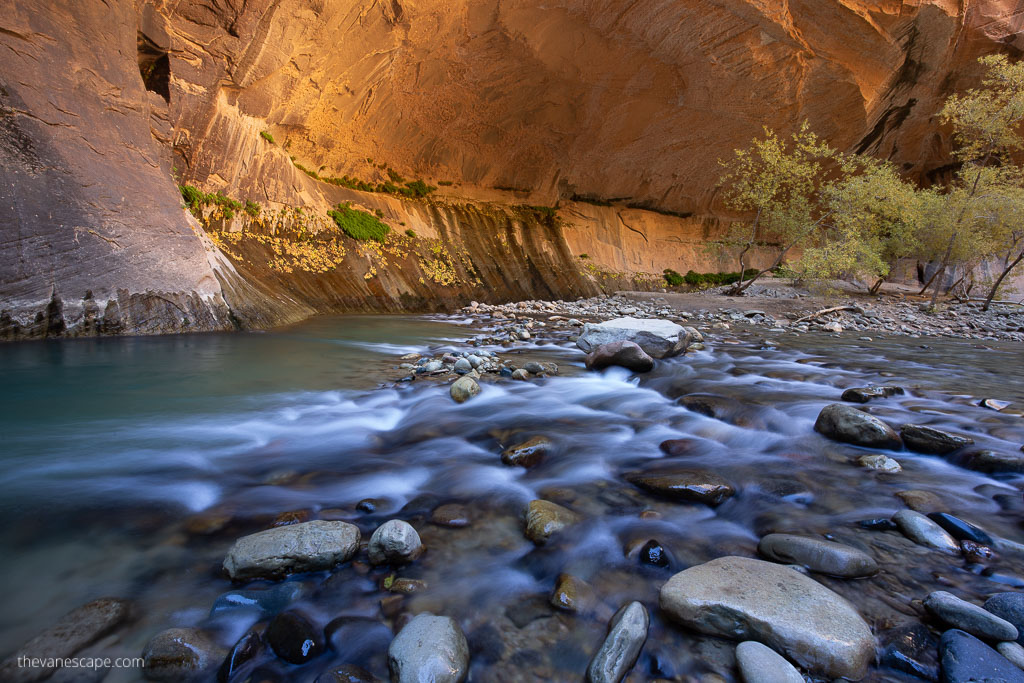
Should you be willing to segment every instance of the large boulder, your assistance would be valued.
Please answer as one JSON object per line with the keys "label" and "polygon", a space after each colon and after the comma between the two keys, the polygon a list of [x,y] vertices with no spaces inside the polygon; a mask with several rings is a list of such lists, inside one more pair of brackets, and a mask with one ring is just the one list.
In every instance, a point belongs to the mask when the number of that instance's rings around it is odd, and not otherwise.
{"label": "large boulder", "polygon": [[635,342],[623,340],[606,344],[599,346],[588,354],[585,359],[585,367],[590,370],[599,370],[612,366],[623,367],[634,372],[648,372],[654,368],[654,360]]}
{"label": "large boulder", "polygon": [[359,549],[360,533],[358,528],[345,522],[318,520],[263,531],[238,539],[229,551],[223,563],[224,569],[233,580],[260,578],[277,579],[291,573],[326,570],[351,558]]}
{"label": "large boulder", "polygon": [[812,579],[789,567],[749,558],[732,556],[719,558],[676,574],[661,589],[660,606],[672,619],[703,633],[742,640],[756,640],[783,654],[813,673],[829,677],[842,677],[854,680],[862,678],[874,656],[875,643],[870,629],[852,605],[840,596]]}
{"label": "large boulder", "polygon": [[902,446],[900,437],[892,428],[880,419],[865,412],[844,404],[831,404],[822,409],[814,425],[814,429],[825,436],[835,440],[871,448],[898,449]]}
{"label": "large boulder", "polygon": [[627,341],[635,343],[649,356],[660,359],[677,355],[686,350],[691,338],[683,327],[670,321],[658,319],[639,319],[627,317],[598,323],[587,323],[577,340],[577,346],[588,354],[601,346],[616,342]]}
{"label": "large boulder", "polygon": [[420,683],[427,680],[436,683],[460,683],[467,677],[469,665],[469,648],[464,634],[457,622],[452,618],[423,613],[412,619],[393,640],[388,649],[388,660],[393,683]]}

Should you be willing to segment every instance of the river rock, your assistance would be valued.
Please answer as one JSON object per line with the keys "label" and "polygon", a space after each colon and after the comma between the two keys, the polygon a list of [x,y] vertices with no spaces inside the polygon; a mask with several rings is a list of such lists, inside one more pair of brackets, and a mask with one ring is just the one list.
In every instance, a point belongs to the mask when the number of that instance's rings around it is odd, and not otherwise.
{"label": "river rock", "polygon": [[852,605],[835,593],[812,579],[789,567],[754,559],[732,556],[719,558],[676,574],[661,589],[660,606],[672,619],[704,633],[742,640],[759,640],[812,672],[831,677],[862,678],[874,656],[874,639],[868,626]]}
{"label": "river rock", "polygon": [[557,577],[555,587],[549,599],[549,603],[555,608],[569,612],[582,612],[594,602],[595,596],[591,587],[583,581],[572,575],[563,572]]}
{"label": "river rock", "polygon": [[277,615],[266,628],[265,639],[277,656],[286,661],[295,664],[303,664],[324,652],[326,643],[323,631],[312,623],[306,616],[296,611],[287,611]]}
{"label": "river rock", "polygon": [[470,361],[466,358],[460,358],[455,361],[453,368],[454,372],[460,375],[463,375],[472,371],[474,367]]}
{"label": "river rock", "polygon": [[218,681],[229,681],[233,678],[254,659],[264,651],[264,639],[258,630],[254,629],[245,633],[235,644],[227,655],[218,672]]}
{"label": "river rock", "polygon": [[999,641],[1015,641],[1019,634],[1014,625],[977,605],[965,601],[946,591],[935,591],[928,595],[924,601],[925,608],[935,616],[949,625],[981,638]]}
{"label": "river rock", "polygon": [[314,683],[382,683],[380,679],[371,673],[360,667],[349,664],[344,664],[322,673],[315,679]]}
{"label": "river rock", "polygon": [[596,324],[586,323],[576,342],[577,346],[588,354],[603,345],[621,341],[630,341],[638,345],[650,357],[659,359],[677,355],[685,351],[690,339],[682,326],[667,320],[657,319],[640,319],[625,317]]}
{"label": "river rock", "polygon": [[517,445],[507,448],[501,455],[502,462],[506,465],[530,468],[539,464],[550,450],[551,442],[547,437],[537,436]]}
{"label": "river rock", "polygon": [[159,633],[150,640],[143,652],[143,676],[149,681],[162,681],[177,683],[214,680],[217,672],[227,655],[227,650],[214,642],[206,632],[195,628],[172,628]]}
{"label": "river rock", "polygon": [[758,546],[758,552],[769,559],[784,563],[801,565],[813,571],[846,578],[852,578],[872,575],[878,571],[878,566],[874,559],[865,553],[849,546],[820,539],[788,534],[769,534],[762,538]]}
{"label": "river rock", "polygon": [[905,424],[900,428],[900,434],[907,448],[917,452],[929,454],[945,455],[974,443],[972,438],[923,425]]}
{"label": "river rock", "polygon": [[996,645],[996,650],[1009,661],[1019,668],[1024,670],[1024,648],[1018,642],[1001,642]]}
{"label": "river rock", "polygon": [[463,403],[467,401],[480,393],[481,389],[478,383],[472,377],[464,376],[453,382],[450,388],[450,397],[457,403]]}
{"label": "river rock", "polygon": [[432,511],[430,518],[430,522],[439,526],[453,528],[463,528],[471,525],[471,519],[468,509],[463,505],[456,503],[447,503],[439,506]]}
{"label": "river rock", "polygon": [[369,540],[368,553],[370,562],[375,565],[386,564],[402,564],[415,560],[423,551],[421,540],[416,530],[407,522],[400,520],[390,520],[376,529]]}
{"label": "river rock", "polygon": [[525,536],[538,545],[544,545],[553,534],[578,521],[578,516],[566,508],[549,501],[537,499],[530,502],[527,508],[525,518]]}
{"label": "river rock", "polygon": [[841,396],[841,400],[849,402],[866,403],[877,398],[885,398],[904,394],[904,388],[893,386],[872,386],[866,387],[852,388],[845,390]]}
{"label": "river rock", "polygon": [[931,520],[935,522],[957,540],[962,541],[967,540],[990,547],[994,544],[994,540],[988,533],[976,526],[947,513],[939,512],[934,512],[927,515]]}
{"label": "river rock", "polygon": [[416,616],[399,632],[388,648],[388,660],[393,683],[460,683],[466,679],[469,666],[469,649],[465,636],[457,622],[451,618],[424,613]]}
{"label": "river rock", "polygon": [[940,660],[944,683],[1024,683],[1024,673],[995,650],[976,638],[958,629],[952,629],[945,632],[940,639]]}
{"label": "river rock", "polygon": [[635,664],[648,634],[649,618],[646,608],[639,602],[634,601],[620,609],[611,620],[608,633],[603,643],[593,657],[587,670],[587,679],[592,683],[619,683]]}
{"label": "river rock", "polygon": [[862,467],[889,474],[894,474],[902,471],[901,465],[895,460],[883,454],[870,454],[861,456],[857,459],[857,463]]}
{"label": "river rock", "polygon": [[664,547],[655,539],[650,539],[640,548],[639,558],[641,563],[659,567],[668,567],[670,563],[670,559],[668,554]]}
{"label": "river rock", "polygon": [[512,380],[525,381],[529,381],[531,374],[526,370],[521,368],[513,371],[510,376]]}
{"label": "river rock", "polygon": [[880,419],[865,412],[844,404],[831,404],[822,409],[814,425],[814,429],[825,436],[839,441],[872,448],[899,449],[901,445],[900,437],[892,428]]}
{"label": "river rock", "polygon": [[232,580],[259,578],[277,579],[291,573],[325,570],[350,559],[358,550],[361,532],[354,525],[339,521],[316,520],[309,522],[269,529],[238,539],[229,551],[222,565]]}
{"label": "river rock", "polygon": [[990,398],[986,398],[979,402],[979,406],[995,411],[1001,411],[1010,406],[1011,402]]}
{"label": "river rock", "polygon": [[892,518],[903,534],[916,543],[935,549],[948,554],[959,555],[961,550],[958,542],[937,524],[923,514],[912,510],[900,510]]}
{"label": "river rock", "polygon": [[56,669],[53,667],[18,667],[18,657],[28,657],[38,659],[63,659],[71,656],[127,620],[130,615],[130,605],[127,601],[109,598],[92,601],[74,609],[65,615],[55,624],[30,640],[0,664],[0,680],[14,682],[41,680]]}
{"label": "river rock", "polygon": [[294,582],[285,582],[269,588],[257,590],[239,590],[227,592],[216,599],[210,611],[210,616],[215,617],[222,614],[242,612],[249,612],[262,617],[271,616],[278,613],[301,595],[304,590],[302,584]]}
{"label": "river rock", "polygon": [[956,463],[964,468],[989,474],[1024,473],[1024,456],[1010,453],[1002,453],[986,449],[971,451],[956,457]]}
{"label": "river rock", "polygon": [[736,648],[736,658],[744,683],[804,683],[804,678],[790,662],[770,648],[756,641],[745,641],[738,644]]}
{"label": "river rock", "polygon": [[898,625],[879,634],[883,649],[879,662],[883,666],[890,667],[928,681],[938,680],[938,640],[932,634],[929,628],[919,622],[913,622]]}
{"label": "river rock", "polygon": [[648,372],[654,368],[654,361],[637,343],[630,341],[620,341],[602,345],[596,348],[585,357],[585,365],[588,370],[600,370],[610,366],[616,366],[623,367],[634,372]]}
{"label": "river rock", "polygon": [[735,494],[735,488],[719,475],[704,470],[686,469],[681,470],[642,472],[629,473],[624,477],[627,481],[644,490],[677,502],[702,503],[713,507],[717,506]]}
{"label": "river rock", "polygon": [[989,597],[984,604],[984,609],[1014,625],[1018,630],[1018,637],[1017,642],[1024,644],[1024,593],[1010,592],[1002,592]]}

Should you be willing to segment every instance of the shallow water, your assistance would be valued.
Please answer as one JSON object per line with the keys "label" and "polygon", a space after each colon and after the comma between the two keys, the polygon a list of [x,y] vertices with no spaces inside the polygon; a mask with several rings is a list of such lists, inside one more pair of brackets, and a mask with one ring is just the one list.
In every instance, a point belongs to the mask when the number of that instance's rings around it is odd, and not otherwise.
{"label": "shallow water", "polygon": [[[226,550],[237,537],[270,526],[281,513],[299,511],[300,518],[344,519],[360,526],[365,538],[386,518],[408,519],[419,531],[429,552],[397,576],[424,580],[427,588],[397,603],[381,585],[388,572],[353,565],[290,580],[304,590],[298,606],[322,625],[343,614],[372,617],[384,624],[301,668],[269,660],[261,665],[269,679],[308,681],[334,662],[353,661],[385,677],[384,653],[396,613],[428,610],[458,617],[470,639],[474,680],[577,680],[602,638],[608,618],[625,600],[642,599],[652,613],[651,635],[636,669],[640,677],[697,678],[711,672],[733,680],[732,644],[672,627],[657,614],[657,591],[671,573],[725,554],[755,555],[758,537],[773,530],[827,535],[873,552],[885,571],[871,580],[820,580],[852,601],[877,631],[918,617],[912,602],[941,587],[975,600],[1024,580],[1024,556],[1003,551],[988,573],[915,545],[894,532],[866,531],[855,522],[906,507],[893,494],[914,489],[937,494],[944,508],[1009,541],[1024,542],[1023,477],[972,473],[938,457],[890,452],[905,468],[899,475],[878,475],[852,463],[865,450],[832,442],[812,432],[814,418],[847,387],[881,383],[904,385],[908,395],[874,402],[869,409],[892,424],[925,423],[971,434],[980,447],[1015,453],[1023,442],[1024,374],[1019,346],[900,338],[868,342],[811,335],[799,337],[739,332],[713,338],[708,350],[663,363],[640,380],[619,369],[586,374],[580,353],[567,343],[526,346],[520,358],[558,361],[563,376],[526,383],[485,384],[481,395],[462,406],[452,402],[445,387],[423,380],[374,388],[406,373],[395,368],[402,353],[460,349],[478,332],[454,319],[358,316],[320,319],[273,333],[54,342],[0,346],[5,389],[0,404],[4,451],[0,464],[0,504],[6,521],[0,536],[7,601],[0,624],[0,653],[7,653],[76,605],[106,595],[134,599],[138,618],[110,648],[135,656],[153,633],[169,626],[205,625],[227,646],[253,624],[250,617],[207,619],[215,598],[233,587],[218,571]],[[740,491],[717,509],[654,499],[621,479],[624,472],[671,464],[714,470]],[[572,508],[585,520],[540,549],[522,534],[521,510],[539,496]],[[570,573],[592,585],[596,597],[579,616],[554,611],[546,602],[559,573]],[[500,450],[538,434],[553,440],[553,452],[530,471],[502,466]],[[473,523],[465,529],[442,528],[426,521],[437,504],[463,503]],[[674,399],[693,392],[719,396],[719,420],[688,410]],[[635,551],[653,537],[673,558],[668,569],[639,564]],[[693,438],[691,453],[671,459],[658,448],[662,440]],[[973,405],[986,396],[1015,402],[1002,414]],[[363,498],[378,499],[376,512],[364,515],[355,506]],[[115,672],[107,680],[136,680],[137,674]],[[875,672],[878,679],[900,680],[893,672]]]}

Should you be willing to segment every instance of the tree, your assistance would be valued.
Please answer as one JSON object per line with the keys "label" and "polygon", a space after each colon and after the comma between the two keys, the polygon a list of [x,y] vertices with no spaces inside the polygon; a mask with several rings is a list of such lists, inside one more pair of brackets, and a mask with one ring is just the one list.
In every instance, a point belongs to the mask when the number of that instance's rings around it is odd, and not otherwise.
{"label": "tree", "polygon": [[[766,127],[764,138],[752,140],[750,148],[736,151],[733,159],[722,164],[725,170],[721,179],[726,188],[726,204],[730,209],[754,215],[750,223],[735,222],[729,229],[724,242],[740,249],[738,256],[740,279],[726,294],[740,295],[765,273],[781,264],[788,252],[811,236],[828,214],[820,212],[816,196],[821,179],[823,164],[837,153],[811,131],[806,121],[788,142]],[[759,234],[775,240],[778,250],[774,263],[746,280],[743,275],[747,269],[746,257],[751,249],[758,245]]]}
{"label": "tree", "polygon": [[809,278],[828,279],[848,276],[861,276],[871,283],[869,293],[876,293],[899,260],[917,251],[917,233],[920,227],[920,202],[916,187],[903,179],[893,164],[862,155],[837,155],[836,177],[822,185],[820,193],[826,219],[814,237],[813,244],[805,249],[798,266]]}
{"label": "tree", "polygon": [[[1013,166],[1011,156],[1024,148],[1020,127],[1024,117],[1024,62],[1011,63],[1004,55],[989,55],[979,60],[985,69],[982,87],[949,98],[940,115],[941,121],[952,125],[957,157],[963,164],[946,194],[945,207],[938,213],[946,215],[949,221],[945,228],[939,225],[940,232],[946,233],[945,246],[939,267],[932,279],[935,283],[930,306],[934,308],[940,290],[942,276],[958,250],[976,250],[971,247],[984,246],[986,255],[997,254],[999,239],[1011,240],[1014,233],[1012,216],[1024,209],[1020,170]],[[985,304],[986,311],[999,287],[1009,272],[1024,259],[1023,251],[1018,259],[1007,258],[1002,272],[990,289]]]}

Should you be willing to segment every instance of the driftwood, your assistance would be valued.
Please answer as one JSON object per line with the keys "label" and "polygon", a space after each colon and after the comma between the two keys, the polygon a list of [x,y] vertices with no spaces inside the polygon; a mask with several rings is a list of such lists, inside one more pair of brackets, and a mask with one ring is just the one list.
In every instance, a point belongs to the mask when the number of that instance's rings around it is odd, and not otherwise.
{"label": "driftwood", "polygon": [[795,320],[792,324],[797,324],[813,320],[827,314],[840,311],[850,311],[862,313],[863,311],[862,307],[851,305],[841,305],[820,310],[816,312]]}

